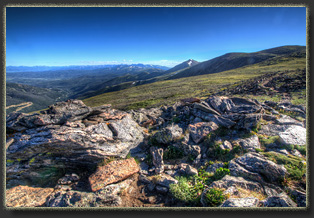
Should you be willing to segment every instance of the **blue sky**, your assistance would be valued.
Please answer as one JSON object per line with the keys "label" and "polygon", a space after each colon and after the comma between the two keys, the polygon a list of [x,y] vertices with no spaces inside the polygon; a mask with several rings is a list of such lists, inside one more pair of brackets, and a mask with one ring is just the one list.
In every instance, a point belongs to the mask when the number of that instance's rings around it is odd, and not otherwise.
{"label": "blue sky", "polygon": [[306,7],[166,7],[157,7],[153,8],[133,7],[118,8],[114,7],[103,8],[87,7],[70,8],[64,7],[6,7],[6,66],[37,66],[41,65],[54,66],[77,65],[90,65],[122,63],[129,64],[134,63],[157,64],[171,67],[190,58],[200,61],[205,61],[229,52],[252,52],[284,45],[306,45]]}

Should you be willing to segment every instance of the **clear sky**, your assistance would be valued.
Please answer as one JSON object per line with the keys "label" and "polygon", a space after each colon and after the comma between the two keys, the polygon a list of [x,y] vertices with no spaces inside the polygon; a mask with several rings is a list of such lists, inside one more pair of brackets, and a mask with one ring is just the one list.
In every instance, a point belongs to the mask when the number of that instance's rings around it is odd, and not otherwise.
{"label": "clear sky", "polygon": [[81,7],[76,8],[44,7],[6,7],[6,66],[37,66],[41,65],[54,66],[77,65],[91,65],[121,63],[129,64],[134,63],[157,64],[171,67],[190,58],[199,61],[205,61],[229,52],[252,52],[284,45],[306,45],[306,7],[186,7],[161,7],[145,8],[139,7],[113,8]]}

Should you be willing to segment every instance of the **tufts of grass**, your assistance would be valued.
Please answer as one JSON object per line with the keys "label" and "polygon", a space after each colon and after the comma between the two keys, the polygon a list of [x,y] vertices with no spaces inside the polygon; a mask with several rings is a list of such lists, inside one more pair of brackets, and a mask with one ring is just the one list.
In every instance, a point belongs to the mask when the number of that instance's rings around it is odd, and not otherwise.
{"label": "tufts of grass", "polygon": [[282,150],[283,149],[287,149],[285,150],[291,151],[295,149],[299,151],[302,155],[306,155],[306,146],[302,146],[290,144],[286,144],[288,145],[281,145]]}
{"label": "tufts of grass", "polygon": [[230,196],[231,199],[231,197],[234,198],[239,198],[254,197],[260,200],[263,200],[267,198],[267,195],[264,194],[260,192],[248,190],[249,189],[244,189],[240,187],[237,187],[238,193],[238,195],[236,196]]}
{"label": "tufts of grass", "polygon": [[303,179],[303,176],[306,172],[306,166],[304,163],[305,159],[290,155],[287,156],[285,155],[274,152],[262,152],[262,154],[272,161],[278,164],[282,164],[287,170],[289,174],[288,177],[289,179],[298,181]]}
{"label": "tufts of grass", "polygon": [[207,155],[210,157],[214,158],[219,161],[227,162],[231,160],[236,157],[240,156],[247,152],[247,151],[243,149],[240,145],[234,145],[232,150],[226,149],[225,150],[221,149],[219,145],[222,143],[213,142],[214,146],[209,149],[208,150]]}
{"label": "tufts of grass", "polygon": [[271,145],[274,144],[280,145],[281,144],[279,136],[266,136],[268,137],[259,136],[259,140],[261,144],[262,147],[266,147]]}

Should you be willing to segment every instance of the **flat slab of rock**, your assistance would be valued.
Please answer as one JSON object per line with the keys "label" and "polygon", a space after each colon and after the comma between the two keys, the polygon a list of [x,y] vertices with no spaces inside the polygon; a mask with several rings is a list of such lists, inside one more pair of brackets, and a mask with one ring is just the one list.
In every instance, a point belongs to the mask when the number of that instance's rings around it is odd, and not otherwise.
{"label": "flat slab of rock", "polygon": [[306,129],[303,127],[295,125],[293,125],[286,129],[285,131],[278,134],[280,138],[280,141],[284,144],[302,145],[306,145]]}
{"label": "flat slab of rock", "polygon": [[123,160],[113,161],[104,166],[98,167],[98,168],[95,173],[90,176],[89,178],[89,182],[91,186],[92,191],[94,192],[99,190],[110,184],[116,183],[125,179],[140,171],[139,167],[135,161],[133,157],[129,159]]}
{"label": "flat slab of rock", "polygon": [[209,133],[218,129],[218,125],[216,123],[212,122],[198,122],[200,123],[190,124],[188,127],[190,134],[192,138],[195,143],[199,143],[202,142]]}
{"label": "flat slab of rock", "polygon": [[52,188],[36,188],[25,186],[17,186],[10,189],[6,190],[6,206],[9,207],[37,207],[41,206],[45,203],[48,196],[52,193],[54,189]]}
{"label": "flat slab of rock", "polygon": [[257,198],[253,197],[248,197],[246,198],[231,198],[225,201],[220,207],[257,207],[259,203],[259,200]]}

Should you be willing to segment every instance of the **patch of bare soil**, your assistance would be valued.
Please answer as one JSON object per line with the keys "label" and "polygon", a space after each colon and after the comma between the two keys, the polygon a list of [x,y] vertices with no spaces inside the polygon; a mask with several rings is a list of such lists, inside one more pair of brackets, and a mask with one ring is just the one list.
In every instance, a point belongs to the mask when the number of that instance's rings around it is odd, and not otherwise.
{"label": "patch of bare soil", "polygon": [[134,181],[133,181],[127,189],[122,190],[119,194],[123,203],[118,207],[161,207],[165,205],[162,202],[163,199],[157,196],[147,192],[145,185],[141,183],[138,179],[138,174],[137,174],[132,177]]}

